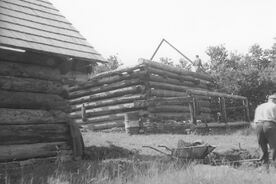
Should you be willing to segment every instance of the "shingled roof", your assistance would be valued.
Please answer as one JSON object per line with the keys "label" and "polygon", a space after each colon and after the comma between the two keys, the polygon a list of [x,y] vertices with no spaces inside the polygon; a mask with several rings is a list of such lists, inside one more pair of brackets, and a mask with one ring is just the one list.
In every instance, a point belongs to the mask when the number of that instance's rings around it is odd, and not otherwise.
{"label": "shingled roof", "polygon": [[26,50],[44,52],[54,54],[90,61],[106,61],[86,40],[58,10],[47,0],[0,0],[0,45],[18,48]]}

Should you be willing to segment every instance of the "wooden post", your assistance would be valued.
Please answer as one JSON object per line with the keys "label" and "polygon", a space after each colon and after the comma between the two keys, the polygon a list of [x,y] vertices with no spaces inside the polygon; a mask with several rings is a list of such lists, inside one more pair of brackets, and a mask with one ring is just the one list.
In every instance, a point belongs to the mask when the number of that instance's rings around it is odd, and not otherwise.
{"label": "wooden post", "polygon": [[81,111],[81,117],[83,122],[86,122],[87,118],[86,113],[86,109],[85,104],[82,104]]}
{"label": "wooden post", "polygon": [[243,100],[243,104],[245,107],[245,116],[244,114],[245,118],[245,121],[249,122],[250,120],[249,110],[248,99],[244,99],[246,100]]}
{"label": "wooden post", "polygon": [[[149,101],[151,97],[151,93],[150,78],[150,72],[149,74],[148,66],[146,65],[141,69],[145,70],[145,77],[143,78],[145,87],[145,100],[148,101]],[[143,121],[147,119],[147,121],[150,125],[151,121],[149,117],[145,118],[144,116],[142,119],[141,117],[141,121],[140,123],[141,129],[144,129],[141,131],[145,132],[144,123]],[[146,109],[147,112],[149,112],[149,106],[147,106]]]}
{"label": "wooden post", "polygon": [[125,127],[126,133],[130,135],[137,134],[139,133],[140,129],[140,116],[139,112],[133,112],[131,113],[126,113],[125,116]]}
{"label": "wooden post", "polygon": [[196,119],[198,109],[197,108],[197,101],[195,97],[192,97],[192,104],[193,112],[192,110],[193,114],[192,116],[193,118],[192,124],[193,122],[193,124],[197,124],[197,117]]}
{"label": "wooden post", "polygon": [[196,123],[194,110],[193,105],[192,101],[190,104],[189,102],[190,116],[191,120],[190,118],[191,123],[195,124]]}
{"label": "wooden post", "polygon": [[224,123],[227,123],[227,114],[226,110],[225,97],[220,97],[220,101],[221,109],[222,114]]}

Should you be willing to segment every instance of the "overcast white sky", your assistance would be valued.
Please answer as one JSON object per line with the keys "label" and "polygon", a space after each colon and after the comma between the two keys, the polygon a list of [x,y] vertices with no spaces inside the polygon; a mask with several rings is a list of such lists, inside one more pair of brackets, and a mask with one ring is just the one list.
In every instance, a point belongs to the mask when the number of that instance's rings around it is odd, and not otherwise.
{"label": "overcast white sky", "polygon": [[[110,55],[117,55],[126,64],[135,64],[139,58],[150,58],[160,41],[164,38],[170,42],[187,56],[194,61],[196,53],[204,60],[208,60],[205,52],[208,46],[212,46],[220,44],[224,44],[228,50],[236,51],[241,53],[246,52],[251,45],[258,43],[264,48],[270,48],[272,45],[276,36],[276,0],[50,0],[54,5],[81,33],[95,49],[99,52],[106,58]],[[169,47],[165,46],[157,54],[155,60],[161,57],[170,57],[176,59],[182,57]]]}

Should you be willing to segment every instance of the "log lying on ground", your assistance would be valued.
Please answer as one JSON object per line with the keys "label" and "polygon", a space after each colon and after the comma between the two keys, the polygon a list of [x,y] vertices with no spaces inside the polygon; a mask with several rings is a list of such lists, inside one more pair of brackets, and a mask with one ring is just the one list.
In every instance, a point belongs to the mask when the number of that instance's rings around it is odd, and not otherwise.
{"label": "log lying on ground", "polygon": [[208,76],[210,75],[199,73],[186,71],[182,69],[174,67],[159,63],[148,60],[143,59],[139,59],[139,63],[141,63],[147,66],[148,66],[162,70],[168,71],[182,75],[190,76],[204,80],[211,81],[213,81],[212,77]]}
{"label": "log lying on ground", "polygon": [[81,110],[82,106],[83,105],[84,105],[86,109],[90,109],[95,108],[107,106],[116,105],[127,103],[135,102],[136,100],[140,100],[145,99],[145,95],[135,94],[134,95],[128,96],[117,97],[104,100],[97,101],[93,102],[88,102],[83,104],[73,105],[71,106],[72,110],[72,112]]}
{"label": "log lying on ground", "polygon": [[102,86],[93,87],[85,89],[81,89],[77,91],[70,92],[69,94],[69,98],[74,98],[81,97],[87,95],[92,95],[92,94],[104,92],[118,89],[131,86],[138,85],[142,83],[143,82],[139,79],[131,79],[129,80],[125,80],[121,81],[106,85]]}
{"label": "log lying on ground", "polygon": [[32,78],[44,80],[57,81],[62,81],[64,78],[64,76],[60,74],[60,73],[57,69],[53,69],[53,68],[35,65],[27,64],[16,63],[6,62],[0,61],[0,76],[12,76],[17,77]]}
{"label": "log lying on ground", "polygon": [[149,75],[149,80],[154,82],[158,82],[162,83],[171,84],[182,86],[191,87],[197,89],[209,89],[209,87],[205,85],[199,84],[195,84],[191,82],[186,81],[182,81],[175,79],[170,78],[166,78],[152,74]]}
{"label": "log lying on ground", "polygon": [[0,76],[0,89],[5,90],[11,91],[26,92],[32,92],[43,93],[56,94],[64,97],[68,96],[67,91],[63,88],[62,83],[54,81],[43,80],[28,78],[24,78],[5,76]]}
{"label": "log lying on ground", "polygon": [[162,97],[186,97],[188,96],[186,92],[177,92],[170,90],[165,90],[155,89],[151,89],[151,96]]}
{"label": "log lying on ground", "polygon": [[73,86],[68,89],[69,91],[70,92],[77,91],[81,89],[85,89],[93,87],[100,86],[106,84],[110,84],[124,80],[135,79],[144,79],[146,75],[146,72],[144,71],[139,71],[129,74],[116,75],[114,76],[97,79],[93,79],[93,78],[88,81],[84,83],[81,83],[77,85]]}
{"label": "log lying on ground", "polygon": [[64,123],[59,123],[57,124],[49,124],[27,125],[0,125],[0,145],[25,144],[29,144],[47,142],[68,141],[70,136],[68,124]]}
{"label": "log lying on ground", "polygon": [[70,104],[72,105],[77,104],[94,101],[98,100],[103,99],[111,98],[120,96],[133,94],[142,93],[145,89],[145,87],[140,85],[136,85],[138,86],[133,86],[120,89],[110,91],[96,94],[88,96],[86,96],[69,100]]}
{"label": "log lying on ground", "polygon": [[[110,106],[103,107],[92,109],[86,110],[85,115],[86,113],[86,117],[92,117],[105,115],[117,113],[122,113],[130,111],[138,110],[144,108],[142,107],[136,108],[134,105],[134,103],[129,103],[125,104],[122,104]],[[81,118],[82,116],[81,112],[71,112],[70,115],[71,118],[75,119],[77,118]]]}
{"label": "log lying on ground", "polygon": [[60,110],[65,112],[69,112],[70,111],[70,107],[68,103],[61,97],[57,95],[51,94],[36,93],[26,92],[15,92],[0,90],[0,108],[7,108],[28,109],[34,109],[55,110]]}
{"label": "log lying on ground", "polygon": [[61,111],[50,111],[40,110],[20,109],[12,109],[0,108],[0,125],[17,125],[36,124],[43,124],[47,123],[47,124],[63,122],[67,122],[68,120],[68,115],[65,113]]}
{"label": "log lying on ground", "polygon": [[69,150],[70,146],[65,142],[53,142],[51,143],[42,143],[32,144],[12,145],[0,145],[0,162],[3,161],[22,160],[32,158],[38,158],[56,156],[59,150]]}

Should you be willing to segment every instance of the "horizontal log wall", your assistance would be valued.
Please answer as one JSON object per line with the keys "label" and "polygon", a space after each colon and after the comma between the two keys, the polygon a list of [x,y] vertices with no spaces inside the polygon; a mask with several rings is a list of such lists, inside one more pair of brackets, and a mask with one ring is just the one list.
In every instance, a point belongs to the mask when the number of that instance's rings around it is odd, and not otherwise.
{"label": "horizontal log wall", "polygon": [[[221,103],[217,100],[221,97],[228,98],[232,98],[240,102],[246,98],[243,97],[213,92],[214,85],[211,77],[205,74],[191,72],[147,60],[140,60],[140,64],[134,67],[111,71],[95,75],[87,82],[69,88],[70,105],[72,109],[71,116],[76,122],[96,130],[123,126],[124,118],[127,113],[136,112],[141,113],[140,120],[145,113],[151,121],[173,120],[182,121],[190,120],[193,122],[200,120],[207,122],[216,121],[217,114],[216,109],[222,110]],[[237,104],[226,102],[225,110],[235,110],[239,109]],[[186,100],[185,97],[193,97],[192,104]],[[240,106],[245,107],[242,103]],[[230,103],[234,106],[229,106]]]}
{"label": "horizontal log wall", "polygon": [[71,105],[72,110],[70,114],[74,121],[93,130],[99,130],[124,124],[124,117],[126,113],[144,111],[145,107],[137,107],[133,104],[135,100],[141,100],[146,98],[145,91],[145,80],[146,72],[141,64],[134,67],[99,74],[91,78],[87,83],[83,83],[69,88],[69,102]]}
{"label": "horizontal log wall", "polygon": [[[61,74],[57,67],[58,63],[48,57],[40,56],[35,59],[20,61],[20,58],[16,57],[16,53],[8,54],[15,57],[9,57],[1,56],[0,65],[0,162],[15,161],[34,158],[42,158],[55,157],[60,151],[68,154],[72,154],[71,139],[68,123],[69,119],[68,114],[71,108],[69,104],[65,98],[68,98],[68,93],[64,86],[65,82],[72,79],[66,75]],[[43,64],[39,59],[46,58],[45,62],[52,60],[53,65]],[[22,53],[23,58],[27,53]]]}

